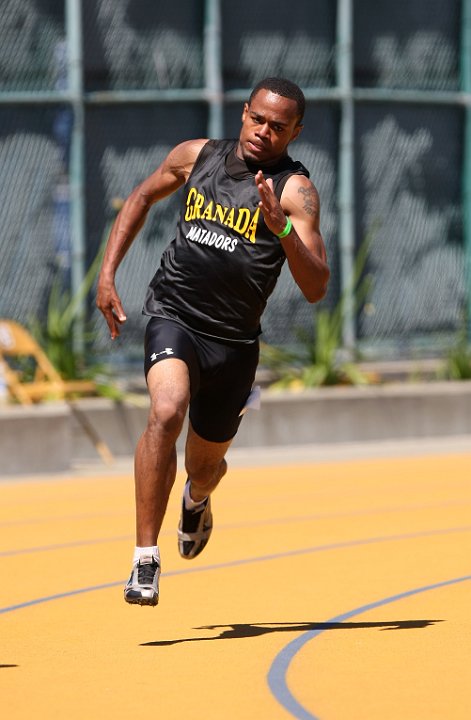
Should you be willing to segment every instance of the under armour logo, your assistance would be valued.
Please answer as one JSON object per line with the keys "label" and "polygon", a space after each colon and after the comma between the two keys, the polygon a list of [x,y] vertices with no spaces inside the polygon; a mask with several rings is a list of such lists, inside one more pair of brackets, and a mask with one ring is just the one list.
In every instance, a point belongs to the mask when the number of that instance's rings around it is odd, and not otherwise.
{"label": "under armour logo", "polygon": [[154,353],[149,357],[152,362],[156,360],[158,356],[162,355],[163,354],[169,355],[173,355],[174,353],[172,348],[166,348],[162,351],[158,353]]}

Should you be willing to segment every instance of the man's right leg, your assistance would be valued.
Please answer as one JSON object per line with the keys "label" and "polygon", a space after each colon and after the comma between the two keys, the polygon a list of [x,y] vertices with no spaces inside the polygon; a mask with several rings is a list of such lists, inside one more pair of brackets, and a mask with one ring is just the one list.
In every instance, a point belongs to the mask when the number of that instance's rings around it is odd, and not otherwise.
{"label": "man's right leg", "polygon": [[190,397],[190,383],[187,365],[181,359],[167,358],[151,366],[147,376],[147,380],[151,403],[147,426],[136,448],[135,461],[136,541],[136,548],[132,573],[125,589],[125,599],[131,603],[155,605],[158,601],[158,577],[160,573],[160,560],[157,544],[158,537],[176,475],[176,441],[181,431]]}
{"label": "man's right leg", "polygon": [[137,546],[148,546],[156,544],[176,474],[176,441],[181,431],[190,397],[189,379],[187,365],[180,359],[166,359],[152,366],[148,374],[147,380],[151,403],[147,426],[137,446],[135,458],[136,533]]}

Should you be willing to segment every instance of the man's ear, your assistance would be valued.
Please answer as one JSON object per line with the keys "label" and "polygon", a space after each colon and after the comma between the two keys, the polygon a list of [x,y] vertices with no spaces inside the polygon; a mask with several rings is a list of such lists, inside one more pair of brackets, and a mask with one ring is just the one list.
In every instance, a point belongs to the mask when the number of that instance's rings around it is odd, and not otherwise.
{"label": "man's ear", "polygon": [[294,142],[298,137],[303,129],[304,125],[300,124],[296,126],[293,132],[292,138],[291,138],[290,142]]}
{"label": "man's ear", "polygon": [[242,122],[244,122],[249,110],[249,105],[246,101],[244,104],[242,115]]}

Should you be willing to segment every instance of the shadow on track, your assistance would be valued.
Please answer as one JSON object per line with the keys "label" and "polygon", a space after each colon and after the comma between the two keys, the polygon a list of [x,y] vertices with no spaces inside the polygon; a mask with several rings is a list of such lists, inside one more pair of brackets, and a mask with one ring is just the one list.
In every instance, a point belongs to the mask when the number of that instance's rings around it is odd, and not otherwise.
{"label": "shadow on track", "polygon": [[170,640],[160,640],[141,643],[141,646],[154,647],[161,647],[190,642],[194,642],[251,638],[273,633],[288,632],[301,632],[321,630],[341,630],[364,629],[395,630],[421,629],[442,621],[443,620],[409,620],[405,621],[371,622],[312,622],[290,623],[265,623],[243,624],[213,625],[199,627],[194,630],[212,630],[223,629],[218,636],[185,638]]}

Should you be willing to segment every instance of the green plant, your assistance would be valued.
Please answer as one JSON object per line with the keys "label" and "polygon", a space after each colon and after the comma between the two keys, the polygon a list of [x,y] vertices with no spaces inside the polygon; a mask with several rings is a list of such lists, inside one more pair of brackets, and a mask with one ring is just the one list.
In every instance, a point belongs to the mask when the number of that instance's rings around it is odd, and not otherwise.
{"label": "green plant", "polygon": [[275,372],[280,378],[271,385],[273,389],[313,387],[343,384],[366,384],[368,380],[367,376],[352,362],[339,360],[338,356],[341,343],[341,325],[339,321],[340,312],[338,306],[333,312],[323,308],[314,314],[313,327],[311,333],[298,329],[297,334],[300,341],[300,350],[290,351],[262,344],[261,360],[264,365]]}
{"label": "green plant", "polygon": [[[341,297],[336,307],[332,311],[326,308],[316,309],[313,313],[313,324],[309,330],[299,329],[295,333],[299,341],[299,349],[291,350],[262,344],[261,353],[261,363],[279,377],[271,386],[273,389],[315,387],[342,384],[365,384],[369,382],[368,376],[363,373],[355,363],[340,359],[340,352],[342,345],[342,331],[347,295],[346,291]],[[366,239],[357,255],[352,282],[355,298],[355,308],[359,307],[364,301],[369,290],[370,284],[368,276],[362,279],[369,244]]]}
{"label": "green plant", "polygon": [[[49,296],[47,310],[46,322],[42,323],[36,318],[32,318],[29,323],[32,333],[43,349],[51,362],[64,379],[75,379],[90,376],[92,368],[88,367],[85,360],[85,352],[77,351],[74,347],[75,328],[82,314],[82,305],[96,278],[102,255],[102,250],[100,250],[87,272],[77,292],[73,296],[68,290],[64,290],[58,276],[54,279]],[[85,345],[89,344],[93,338],[91,331],[86,331],[84,335]]]}
{"label": "green plant", "polygon": [[[30,319],[29,325],[31,332],[63,379],[67,380],[82,379],[92,379],[96,382],[98,394],[118,400],[122,399],[123,393],[110,381],[109,374],[104,364],[91,360],[90,348],[95,336],[95,332],[85,326],[83,336],[84,350],[77,350],[75,342],[77,324],[82,322],[83,312],[83,304],[97,278],[112,220],[106,228],[100,248],[75,294],[65,290],[59,276],[54,279],[48,299],[46,322],[44,323],[35,318]],[[117,214],[122,204],[120,200],[114,199],[112,203],[113,214]]]}
{"label": "green plant", "polygon": [[459,336],[456,344],[447,355],[443,369],[438,374],[439,378],[453,380],[471,380],[471,349],[468,343],[466,332],[464,329]]}

